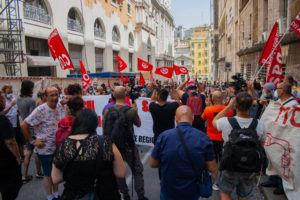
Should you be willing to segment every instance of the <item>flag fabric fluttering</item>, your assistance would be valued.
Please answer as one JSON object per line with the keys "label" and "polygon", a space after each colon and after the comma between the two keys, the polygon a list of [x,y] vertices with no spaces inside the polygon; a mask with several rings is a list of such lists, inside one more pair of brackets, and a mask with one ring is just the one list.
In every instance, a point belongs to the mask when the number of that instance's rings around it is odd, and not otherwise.
{"label": "flag fabric fluttering", "polygon": [[121,59],[122,58],[118,56],[118,55],[117,53],[116,57],[118,61],[118,68],[119,72],[120,72],[126,69],[127,68],[127,64]]}
{"label": "flag fabric fluttering", "polygon": [[145,80],[141,72],[140,73],[139,83],[143,88],[145,85]]}
{"label": "flag fabric fluttering", "polygon": [[173,73],[173,68],[165,67],[157,67],[155,71],[156,74],[163,76],[167,78],[171,78]]}
{"label": "flag fabric fluttering", "polygon": [[150,71],[150,83],[153,83],[154,82],[153,73],[154,72]]}
{"label": "flag fabric fluttering", "polygon": [[291,23],[290,28],[294,31],[300,36],[300,11],[297,16],[293,22]]}
{"label": "flag fabric fluttering", "polygon": [[176,75],[184,74],[188,74],[188,69],[186,67],[182,67],[174,65],[173,64],[174,70]]}
{"label": "flag fabric fluttering", "polygon": [[153,66],[149,63],[139,58],[138,59],[138,70],[141,71],[151,71],[153,70]]}
{"label": "flag fabric fluttering", "polygon": [[128,76],[126,76],[125,83],[129,83],[129,79]]}
{"label": "flag fabric fluttering", "polygon": [[79,59],[81,69],[82,79],[83,83],[82,81],[83,88],[86,92],[87,90],[90,85],[91,87],[91,81],[89,76],[86,71],[84,66],[81,60]]}

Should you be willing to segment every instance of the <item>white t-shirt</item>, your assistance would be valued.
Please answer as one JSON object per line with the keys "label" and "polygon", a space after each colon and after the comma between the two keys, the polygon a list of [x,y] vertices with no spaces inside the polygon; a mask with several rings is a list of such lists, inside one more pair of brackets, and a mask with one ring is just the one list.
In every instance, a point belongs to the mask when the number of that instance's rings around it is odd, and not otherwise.
{"label": "white t-shirt", "polygon": [[[232,128],[228,120],[228,117],[223,117],[217,120],[217,127],[218,131],[222,132],[222,136],[225,143],[226,142],[229,140],[229,136],[232,130]],[[254,118],[243,118],[236,116],[235,117],[236,119],[241,128],[248,128],[250,125],[253,119]],[[264,141],[265,139],[265,135],[266,133],[264,125],[262,121],[258,120],[258,124],[256,130],[259,137],[261,141]]]}
{"label": "white t-shirt", "polygon": [[[298,103],[295,99],[294,97],[290,97],[290,98],[283,102],[279,99],[278,101],[281,105],[285,104],[284,107],[291,107],[295,105],[298,105]],[[287,103],[285,102],[290,101]]]}

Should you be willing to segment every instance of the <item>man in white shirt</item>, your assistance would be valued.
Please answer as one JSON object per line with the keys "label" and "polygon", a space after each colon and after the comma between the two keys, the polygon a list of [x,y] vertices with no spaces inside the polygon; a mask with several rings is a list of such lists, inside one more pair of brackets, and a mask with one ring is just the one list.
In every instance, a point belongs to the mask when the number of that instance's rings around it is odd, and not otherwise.
{"label": "man in white shirt", "polygon": [[291,85],[285,82],[281,83],[280,83],[277,88],[277,93],[279,100],[276,102],[286,107],[291,107],[295,105],[298,105],[298,103],[294,96],[292,96],[292,89]]}
{"label": "man in white shirt", "polygon": [[[235,107],[236,107],[237,114],[234,118],[241,129],[245,128],[254,127],[253,123],[256,124],[256,134],[258,135],[260,143],[263,143],[265,136],[265,129],[264,125],[261,120],[254,121],[254,119],[249,116],[249,111],[252,105],[253,98],[246,92],[241,92],[236,95],[236,98],[232,98],[228,106],[217,115],[214,119],[212,123],[217,130],[222,132],[222,136],[225,144],[229,141],[229,136],[233,129],[228,117],[225,117],[228,112]],[[230,170],[223,169],[219,171],[218,180],[219,188],[221,192],[221,199],[224,200],[231,199],[231,194],[236,187],[236,191],[239,198],[245,200],[251,196],[252,192],[255,187],[255,173],[249,171],[249,172],[230,171]],[[226,151],[224,151],[223,157],[228,156],[225,155]],[[220,164],[222,165],[223,158]],[[250,137],[254,135],[246,136]]]}

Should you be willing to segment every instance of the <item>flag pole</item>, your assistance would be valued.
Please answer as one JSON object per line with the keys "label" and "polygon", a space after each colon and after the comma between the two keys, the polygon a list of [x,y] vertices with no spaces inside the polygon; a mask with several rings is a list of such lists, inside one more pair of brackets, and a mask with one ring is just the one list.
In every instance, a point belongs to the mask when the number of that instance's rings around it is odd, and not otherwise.
{"label": "flag pole", "polygon": [[290,32],[291,29],[289,29],[291,28],[287,29],[285,33],[283,35],[280,40],[273,49],[269,56],[268,57],[264,62],[263,64],[256,73],[255,75],[254,73],[254,76],[252,80],[252,82],[254,82],[256,78],[262,69],[264,66],[265,68],[265,65],[269,59],[271,57],[278,46],[279,44],[280,46],[280,44],[285,36],[286,36],[287,33]]}

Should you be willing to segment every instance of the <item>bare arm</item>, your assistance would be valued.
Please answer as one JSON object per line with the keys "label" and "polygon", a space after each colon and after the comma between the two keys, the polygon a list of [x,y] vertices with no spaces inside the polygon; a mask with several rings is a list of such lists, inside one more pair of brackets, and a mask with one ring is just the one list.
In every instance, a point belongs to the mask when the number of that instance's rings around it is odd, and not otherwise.
{"label": "bare arm", "polygon": [[15,157],[19,165],[21,164],[21,157],[20,155],[18,146],[16,141],[15,138],[8,138],[10,139],[6,139],[4,140],[5,144],[9,150]]}
{"label": "bare arm", "polygon": [[160,166],[160,161],[156,160],[151,156],[150,159],[150,167],[153,168],[159,168]]}
{"label": "bare arm", "polygon": [[8,113],[11,108],[16,104],[16,100],[13,100],[9,105],[9,106],[5,108],[2,112],[4,115]]}
{"label": "bare arm", "polygon": [[126,174],[126,168],[122,157],[118,149],[115,145],[114,143],[112,146],[112,147],[114,155],[113,168],[114,173],[117,178],[125,178]]}
{"label": "bare arm", "polygon": [[153,94],[152,94],[150,102],[153,103],[151,102],[156,102],[157,100],[157,90],[158,89],[154,88]]}
{"label": "bare arm", "polygon": [[228,107],[227,105],[224,110],[223,109],[220,113],[219,112],[215,118],[214,118],[212,123],[213,127],[217,129],[217,120],[223,117],[225,117],[228,112],[234,107],[235,103],[235,98],[232,98],[229,104],[228,103]]}
{"label": "bare arm", "polygon": [[179,101],[180,99],[178,94],[175,89],[175,82],[174,84],[173,79],[171,79],[172,83],[171,81],[171,87],[170,85],[171,89],[171,98],[176,101]]}
{"label": "bare arm", "polygon": [[[30,133],[29,124],[25,121],[24,120],[21,124],[21,128],[24,135],[26,139],[30,142],[32,142],[34,140]],[[44,141],[42,140],[36,139],[34,143],[32,145],[40,147],[43,147],[44,145]]]}
{"label": "bare arm", "polygon": [[53,184],[58,184],[64,181],[63,178],[63,173],[60,169],[56,168],[56,167],[53,163],[52,166],[51,176]]}

